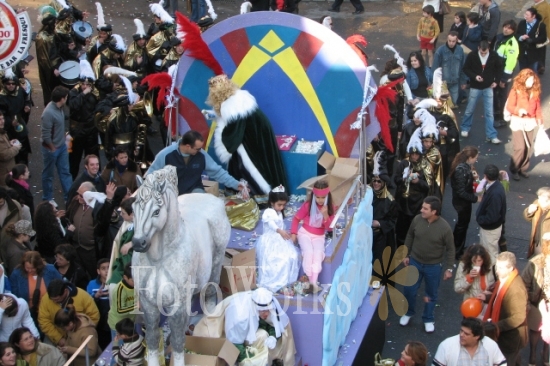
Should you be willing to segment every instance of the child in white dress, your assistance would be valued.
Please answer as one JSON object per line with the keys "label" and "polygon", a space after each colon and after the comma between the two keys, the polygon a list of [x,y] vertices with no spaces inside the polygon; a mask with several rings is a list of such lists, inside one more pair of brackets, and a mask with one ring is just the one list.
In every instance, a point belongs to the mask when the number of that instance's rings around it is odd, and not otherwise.
{"label": "child in white dress", "polygon": [[297,280],[300,264],[299,254],[291,239],[291,235],[285,230],[284,225],[283,211],[288,200],[288,197],[283,186],[279,186],[271,191],[268,199],[270,208],[267,208],[262,215],[263,229],[263,234],[259,239],[256,245],[256,263],[258,267],[258,274],[257,283],[258,287],[263,287],[275,292],[288,284]]}

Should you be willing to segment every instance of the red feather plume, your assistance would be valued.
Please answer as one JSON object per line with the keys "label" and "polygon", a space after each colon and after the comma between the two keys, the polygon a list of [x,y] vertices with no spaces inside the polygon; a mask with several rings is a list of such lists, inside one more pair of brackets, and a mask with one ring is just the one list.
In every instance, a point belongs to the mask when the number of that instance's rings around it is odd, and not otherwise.
{"label": "red feather plume", "polygon": [[215,58],[208,46],[202,38],[199,26],[180,13],[176,11],[177,34],[180,38],[182,42],[182,45],[190,57],[200,60],[215,73],[216,76],[224,73],[222,68],[218,61]]}
{"label": "red feather plume", "polygon": [[396,100],[397,92],[393,87],[404,79],[402,78],[378,88],[378,90],[374,98],[373,98],[376,103],[376,111],[375,113],[381,128],[381,137],[389,151],[393,153],[394,149],[392,142],[389,124],[391,117],[389,109],[389,103]]}
{"label": "red feather plume", "polygon": [[148,90],[151,91],[154,89],[159,88],[159,90],[156,102],[157,104],[157,109],[161,109],[162,106],[166,104],[166,97],[169,92],[171,88],[172,83],[172,79],[168,73],[164,72],[158,73],[151,74],[147,76],[142,80],[141,85],[148,84]]}
{"label": "red feather plume", "polygon": [[350,45],[357,43],[361,44],[361,45],[366,47],[368,44],[368,43],[363,35],[355,34],[350,36],[346,39],[346,44],[347,42],[349,46]]}

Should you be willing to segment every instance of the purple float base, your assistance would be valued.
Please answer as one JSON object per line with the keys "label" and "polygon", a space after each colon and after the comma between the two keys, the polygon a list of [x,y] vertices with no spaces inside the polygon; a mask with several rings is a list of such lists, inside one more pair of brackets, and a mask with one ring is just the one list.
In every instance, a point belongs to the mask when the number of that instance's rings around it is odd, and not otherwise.
{"label": "purple float base", "polygon": [[[323,290],[316,294],[303,297],[286,297],[282,295],[277,295],[278,300],[289,317],[293,332],[296,349],[301,356],[303,365],[322,365],[322,356],[323,352],[324,296],[329,286],[325,285]],[[360,350],[362,342],[366,334],[373,317],[378,316],[376,311],[383,289],[374,291],[371,289],[365,297],[351,326],[343,346],[340,348],[339,355],[336,365],[352,365]]]}

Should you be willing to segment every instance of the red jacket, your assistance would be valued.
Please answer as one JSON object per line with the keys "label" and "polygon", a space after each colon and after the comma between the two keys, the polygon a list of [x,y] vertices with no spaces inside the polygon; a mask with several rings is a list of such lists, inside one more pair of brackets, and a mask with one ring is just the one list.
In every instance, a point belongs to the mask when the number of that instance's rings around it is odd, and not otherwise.
{"label": "red jacket", "polygon": [[540,102],[540,97],[530,98],[528,94],[522,91],[517,91],[511,90],[507,102],[506,107],[509,112],[514,115],[519,116],[519,109],[525,109],[529,115],[526,117],[534,118],[537,120],[542,120],[542,114]]}

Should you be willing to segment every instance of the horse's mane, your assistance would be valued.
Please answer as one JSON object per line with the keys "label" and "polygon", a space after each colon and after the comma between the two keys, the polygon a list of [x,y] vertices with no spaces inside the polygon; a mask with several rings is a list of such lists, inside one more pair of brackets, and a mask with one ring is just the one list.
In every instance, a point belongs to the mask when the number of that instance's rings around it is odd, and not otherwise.
{"label": "horse's mane", "polygon": [[159,204],[162,204],[162,196],[166,191],[167,185],[171,185],[173,191],[177,192],[177,174],[175,166],[168,165],[161,169],[147,175],[144,182],[137,192],[136,202],[143,208],[146,203],[152,198],[158,201]]}

